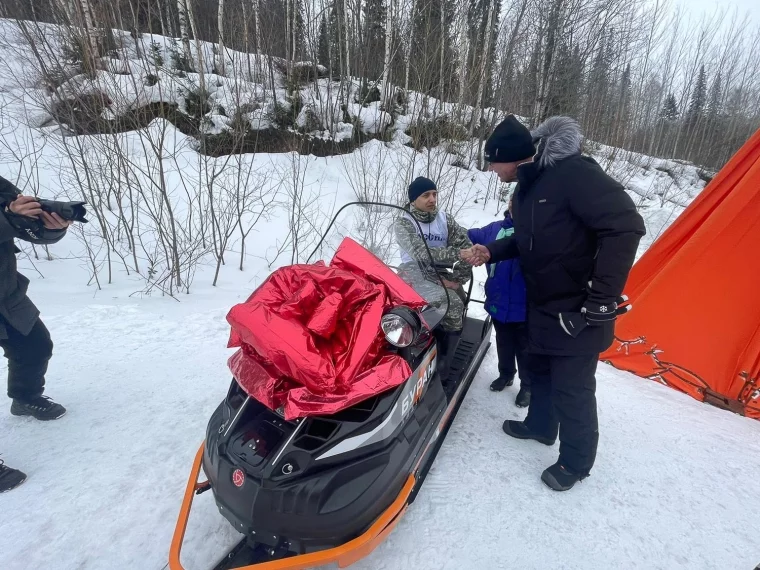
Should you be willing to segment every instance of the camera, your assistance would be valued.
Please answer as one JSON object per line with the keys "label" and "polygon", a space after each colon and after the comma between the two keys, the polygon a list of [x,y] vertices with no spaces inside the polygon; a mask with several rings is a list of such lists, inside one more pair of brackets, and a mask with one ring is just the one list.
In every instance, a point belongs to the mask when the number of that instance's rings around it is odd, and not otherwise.
{"label": "camera", "polygon": [[80,201],[72,202],[38,199],[40,205],[42,210],[49,213],[55,213],[65,220],[82,223],[89,223],[85,216],[87,212],[84,206],[86,202]]}

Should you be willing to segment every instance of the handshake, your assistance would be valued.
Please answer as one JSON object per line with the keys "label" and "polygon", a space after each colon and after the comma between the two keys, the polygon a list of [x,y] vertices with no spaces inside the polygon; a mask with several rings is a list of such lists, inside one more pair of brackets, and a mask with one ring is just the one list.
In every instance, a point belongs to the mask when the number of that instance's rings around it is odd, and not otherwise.
{"label": "handshake", "polygon": [[470,248],[460,250],[460,258],[464,261],[475,267],[479,267],[490,260],[491,254],[487,247],[483,245],[475,245]]}

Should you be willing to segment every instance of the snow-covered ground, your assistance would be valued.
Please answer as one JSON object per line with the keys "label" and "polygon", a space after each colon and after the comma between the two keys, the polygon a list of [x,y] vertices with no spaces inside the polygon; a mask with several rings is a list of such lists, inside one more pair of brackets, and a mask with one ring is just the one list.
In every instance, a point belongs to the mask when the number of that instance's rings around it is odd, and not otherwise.
{"label": "snow-covered ground", "polygon": [[[246,241],[243,272],[236,267],[241,245],[234,236],[214,288],[214,258],[209,254],[197,263],[190,295],[146,295],[146,255],[159,260],[155,223],[166,218],[151,218],[150,182],[155,182],[156,158],[145,155],[146,138],[129,132],[107,141],[126,152],[131,180],[145,191],[138,205],[120,196],[102,218],[125,261],[113,257],[113,284],[108,284],[107,258],[98,223],[50,248],[53,260],[37,260],[27,247],[20,263],[57,346],[48,377],[48,393],[69,408],[69,415],[50,425],[13,417],[0,409],[0,451],[8,464],[26,470],[30,479],[20,488],[0,498],[0,569],[163,569],[188,471],[210,415],[229,384],[226,313],[232,305],[245,299],[272,269],[290,260],[288,233],[295,199],[311,228],[298,238],[308,242],[337,208],[358,196],[397,202],[410,178],[421,173],[437,179],[444,199],[464,227],[483,225],[501,217],[504,206],[492,175],[452,165],[459,157],[441,148],[416,154],[397,139],[392,143],[372,142],[348,156],[322,158],[259,154],[220,167],[224,160],[199,157],[186,136],[158,121],[151,128],[166,136],[162,175],[179,225],[194,231],[207,175],[221,171],[213,198],[228,208],[239,183],[233,176],[242,170],[276,198]],[[510,439],[501,432],[501,421],[522,414],[512,405],[516,387],[495,395],[487,388],[497,369],[493,348],[483,365],[419,497],[386,542],[356,566],[359,570],[469,568],[751,568],[760,561],[754,529],[760,501],[753,484],[760,469],[760,424],[699,403],[663,386],[600,366],[598,395],[601,427],[600,453],[592,476],[566,495],[549,492],[538,479],[542,470],[556,459],[557,449]],[[23,47],[0,20],[0,77],[0,174],[47,197],[84,193],[72,184],[79,164],[63,151],[84,148],[91,165],[108,166],[101,137],[68,137],[66,147],[56,126],[43,126],[42,90],[24,75]],[[627,187],[646,220],[649,233],[640,254],[705,186],[696,167],[592,145],[592,155]],[[209,494],[198,497],[187,536],[186,566],[204,569],[239,537],[218,513]],[[141,276],[122,267],[131,263],[115,204],[127,209],[139,223]],[[94,170],[92,190],[106,189],[111,170]],[[100,72],[110,84],[125,78]],[[219,97],[226,97],[226,80],[220,79]],[[110,95],[132,96],[126,86]]]}
{"label": "snow-covered ground", "polygon": [[[513,403],[516,387],[495,395],[487,387],[497,372],[495,352],[492,346],[417,500],[385,543],[355,567],[360,570],[502,568],[628,568],[749,569],[759,562],[755,526],[760,500],[755,490],[760,464],[760,423],[709,407],[665,387],[601,366],[598,393],[601,437],[597,462],[591,477],[566,494],[553,493],[538,480],[542,470],[556,459],[557,449],[509,438],[501,432],[501,421],[522,416]],[[0,568],[74,570],[126,568],[163,569],[188,471],[209,417],[229,386],[226,312],[231,305],[244,299],[252,287],[245,277],[226,287],[198,291],[180,302],[165,298],[128,298],[129,288],[109,289],[97,294],[84,290],[71,263],[59,261],[44,264],[45,279],[33,279],[32,292],[57,343],[48,379],[48,393],[69,407],[69,414],[57,422],[47,424],[11,416],[6,405],[0,413],[0,450],[7,461],[30,474],[26,484],[0,498]],[[183,559],[188,569],[204,569],[239,538],[205,494],[196,499]]]}

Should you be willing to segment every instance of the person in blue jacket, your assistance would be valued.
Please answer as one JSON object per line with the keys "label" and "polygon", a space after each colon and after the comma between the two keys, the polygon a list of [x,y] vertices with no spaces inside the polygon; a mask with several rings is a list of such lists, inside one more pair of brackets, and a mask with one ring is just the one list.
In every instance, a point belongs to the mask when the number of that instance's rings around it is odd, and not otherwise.
{"label": "person in blue jacket", "polygon": [[[530,400],[530,382],[525,365],[525,351],[527,347],[526,310],[526,288],[518,259],[510,259],[499,263],[486,265],[488,276],[485,286],[486,301],[485,306],[487,312],[491,315],[496,335],[499,375],[490,385],[491,391],[500,391],[513,384],[515,376],[519,369],[520,387],[515,403],[520,407],[528,407]],[[474,244],[488,244],[495,240],[510,236],[514,231],[511,210],[512,203],[510,199],[509,208],[505,213],[504,219],[480,228],[469,229],[468,236]]]}

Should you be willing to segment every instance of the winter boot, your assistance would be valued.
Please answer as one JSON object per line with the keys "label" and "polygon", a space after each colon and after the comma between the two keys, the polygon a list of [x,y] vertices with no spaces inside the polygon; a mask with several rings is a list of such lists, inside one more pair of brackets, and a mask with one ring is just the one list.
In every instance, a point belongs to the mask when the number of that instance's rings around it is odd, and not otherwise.
{"label": "winter boot", "polygon": [[514,377],[508,377],[500,376],[490,384],[490,390],[500,392],[506,387],[512,386],[514,381]]}
{"label": "winter boot", "polygon": [[31,416],[39,420],[44,421],[55,420],[60,418],[66,413],[66,409],[62,406],[54,402],[49,398],[45,396],[38,397],[25,400],[14,399],[11,408],[11,414],[18,416]]}
{"label": "winter boot", "polygon": [[26,479],[26,475],[18,470],[5,466],[3,460],[0,459],[0,494],[11,490],[22,484]]}
{"label": "winter boot", "polygon": [[558,462],[543,471],[541,479],[550,489],[557,491],[565,491],[571,489],[577,482],[582,480],[589,475],[583,475],[573,472],[557,461]]}
{"label": "winter boot", "polygon": [[521,387],[517,395],[515,400],[515,404],[517,407],[524,408],[529,406],[530,402],[531,393],[529,388],[525,388]]}
{"label": "winter boot", "polygon": [[556,436],[552,438],[531,432],[524,422],[512,420],[508,420],[503,423],[503,430],[506,434],[518,439],[532,439],[548,446],[552,446],[556,440]]}

